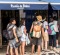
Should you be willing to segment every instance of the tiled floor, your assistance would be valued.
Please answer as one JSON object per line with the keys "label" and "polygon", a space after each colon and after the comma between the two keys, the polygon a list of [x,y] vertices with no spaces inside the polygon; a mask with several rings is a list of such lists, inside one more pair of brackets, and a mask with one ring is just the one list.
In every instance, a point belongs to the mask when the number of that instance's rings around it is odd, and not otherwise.
{"label": "tiled floor", "polygon": [[[49,49],[49,52],[42,51],[41,54],[42,55],[60,55],[60,54],[59,54],[52,50],[51,52]],[[0,55],[6,55],[6,47],[4,47],[0,49]],[[25,55],[30,55],[31,53],[31,47],[26,47],[26,51]],[[60,48],[58,48],[58,51],[60,51]],[[36,55],[37,55],[37,51],[36,53],[33,54]]]}

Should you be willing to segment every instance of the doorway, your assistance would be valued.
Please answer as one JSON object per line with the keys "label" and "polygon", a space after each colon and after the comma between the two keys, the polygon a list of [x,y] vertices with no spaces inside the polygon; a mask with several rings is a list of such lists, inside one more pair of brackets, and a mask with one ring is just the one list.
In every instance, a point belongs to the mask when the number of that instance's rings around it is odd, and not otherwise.
{"label": "doorway", "polygon": [[2,10],[1,13],[2,17],[1,15],[2,23],[2,45],[6,45],[8,41],[7,40],[3,35],[3,31],[6,30],[7,25],[9,22],[10,18],[15,18],[17,23],[16,25],[19,26],[19,21],[20,23],[19,18],[19,10]]}

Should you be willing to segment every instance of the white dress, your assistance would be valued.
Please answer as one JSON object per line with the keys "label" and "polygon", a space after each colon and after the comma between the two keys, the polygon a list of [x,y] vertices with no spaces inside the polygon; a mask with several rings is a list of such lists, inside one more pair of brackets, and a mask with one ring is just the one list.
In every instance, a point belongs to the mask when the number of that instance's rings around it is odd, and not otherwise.
{"label": "white dress", "polygon": [[21,27],[22,36],[21,37],[21,41],[26,41],[26,35],[24,34],[24,30],[25,26],[23,24]]}

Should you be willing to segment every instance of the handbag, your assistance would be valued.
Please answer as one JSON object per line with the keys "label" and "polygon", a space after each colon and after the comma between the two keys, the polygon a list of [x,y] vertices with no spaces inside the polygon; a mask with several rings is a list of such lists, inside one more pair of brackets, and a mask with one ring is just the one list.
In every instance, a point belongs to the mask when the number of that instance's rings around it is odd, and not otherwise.
{"label": "handbag", "polygon": [[18,38],[22,36],[22,32],[20,27],[18,27],[17,30],[17,34]]}
{"label": "handbag", "polygon": [[31,38],[33,36],[33,32],[31,32],[30,35]]}
{"label": "handbag", "polygon": [[52,31],[50,27],[50,26],[48,26],[48,30],[47,30],[49,35],[53,34],[52,33]]}
{"label": "handbag", "polygon": [[30,40],[28,36],[28,33],[26,36],[26,45],[30,44]]}

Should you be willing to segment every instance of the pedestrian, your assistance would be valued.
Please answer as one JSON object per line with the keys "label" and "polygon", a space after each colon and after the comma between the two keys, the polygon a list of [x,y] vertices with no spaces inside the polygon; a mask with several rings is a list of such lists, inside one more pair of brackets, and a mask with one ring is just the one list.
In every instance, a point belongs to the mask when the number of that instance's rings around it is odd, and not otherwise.
{"label": "pedestrian", "polygon": [[58,24],[58,20],[56,20],[56,17],[52,17],[54,18],[53,22],[55,26],[56,38],[56,47],[58,47],[58,39],[59,35]]}
{"label": "pedestrian", "polygon": [[[47,32],[48,28],[48,23],[46,17],[44,19],[46,20],[43,22],[44,34],[43,38],[42,39],[42,51],[44,48],[45,45],[45,51],[48,51],[48,41],[49,43],[48,31]],[[44,45],[44,43],[45,43],[45,44]]]}
{"label": "pedestrian", "polygon": [[9,55],[9,48],[10,50],[9,46],[9,42],[8,40],[7,50],[6,55]]}
{"label": "pedestrian", "polygon": [[23,18],[21,21],[21,30],[22,34],[21,39],[20,51],[20,55],[24,55],[25,52],[26,40],[27,35],[26,37],[27,33],[27,32],[25,24],[25,20]]}
{"label": "pedestrian", "polygon": [[[35,45],[36,45],[38,49],[37,48],[38,55],[40,55],[41,49],[41,43],[42,41],[41,36],[44,30],[43,31],[42,23],[40,21],[42,20],[42,16],[41,15],[37,15],[37,17],[36,15],[37,21],[34,21],[32,24],[30,31],[30,33],[33,32],[32,36],[33,34],[32,38],[33,36],[32,41],[32,51],[31,55],[35,54],[34,53],[34,49]],[[41,32],[42,32],[42,33],[41,34]]]}
{"label": "pedestrian", "polygon": [[15,50],[15,54],[18,55],[18,47],[15,46],[15,45],[18,41],[17,33],[16,32],[17,28],[15,24],[16,24],[16,21],[13,17],[12,19],[11,17],[10,22],[7,26],[7,30],[9,35],[9,41],[10,51],[10,55],[13,55],[13,48]]}
{"label": "pedestrian", "polygon": [[49,25],[52,31],[52,32],[49,36],[49,44],[51,51],[53,49],[55,52],[56,48],[56,34],[55,29],[54,31],[55,26],[53,22],[53,18],[50,18],[50,22]]}

